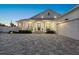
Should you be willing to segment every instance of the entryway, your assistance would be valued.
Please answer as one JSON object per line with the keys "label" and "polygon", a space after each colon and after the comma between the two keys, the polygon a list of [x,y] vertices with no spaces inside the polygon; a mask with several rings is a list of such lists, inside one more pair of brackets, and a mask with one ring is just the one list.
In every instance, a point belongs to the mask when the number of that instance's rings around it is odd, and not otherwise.
{"label": "entryway", "polygon": [[37,22],[33,25],[35,25],[34,30],[34,32],[44,32],[45,27],[44,29],[44,23],[40,21]]}

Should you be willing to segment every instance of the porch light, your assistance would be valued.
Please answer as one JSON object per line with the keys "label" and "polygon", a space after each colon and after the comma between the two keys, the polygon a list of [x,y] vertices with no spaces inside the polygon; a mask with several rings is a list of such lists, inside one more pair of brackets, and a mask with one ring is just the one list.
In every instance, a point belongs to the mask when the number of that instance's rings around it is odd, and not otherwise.
{"label": "porch light", "polygon": [[57,16],[54,16],[54,18],[57,18]]}

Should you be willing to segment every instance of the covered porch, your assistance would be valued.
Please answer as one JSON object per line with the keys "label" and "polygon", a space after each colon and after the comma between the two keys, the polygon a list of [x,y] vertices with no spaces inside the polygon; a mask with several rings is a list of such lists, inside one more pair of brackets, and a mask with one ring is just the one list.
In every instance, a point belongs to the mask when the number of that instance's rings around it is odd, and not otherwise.
{"label": "covered porch", "polygon": [[55,26],[54,21],[50,20],[30,20],[26,21],[23,21],[18,23],[18,25],[21,29],[22,30],[32,30],[32,32],[46,32],[46,30],[55,30]]}

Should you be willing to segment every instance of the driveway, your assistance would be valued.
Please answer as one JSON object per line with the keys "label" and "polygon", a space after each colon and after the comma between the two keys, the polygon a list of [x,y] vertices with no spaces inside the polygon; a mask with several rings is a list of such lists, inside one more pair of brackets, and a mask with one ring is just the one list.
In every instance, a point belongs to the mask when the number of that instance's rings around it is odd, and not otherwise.
{"label": "driveway", "polygon": [[3,55],[70,55],[75,54],[73,55],[79,54],[79,40],[75,40],[67,37],[55,35],[56,34],[0,34],[0,54]]}

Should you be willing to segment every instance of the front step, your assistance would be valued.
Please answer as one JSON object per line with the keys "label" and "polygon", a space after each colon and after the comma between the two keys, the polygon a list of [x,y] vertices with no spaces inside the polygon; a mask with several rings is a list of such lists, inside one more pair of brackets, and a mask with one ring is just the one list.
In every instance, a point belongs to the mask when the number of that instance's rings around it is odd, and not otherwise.
{"label": "front step", "polygon": [[46,32],[40,31],[36,31],[32,33],[36,34],[44,34]]}

